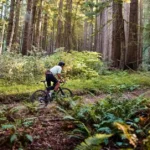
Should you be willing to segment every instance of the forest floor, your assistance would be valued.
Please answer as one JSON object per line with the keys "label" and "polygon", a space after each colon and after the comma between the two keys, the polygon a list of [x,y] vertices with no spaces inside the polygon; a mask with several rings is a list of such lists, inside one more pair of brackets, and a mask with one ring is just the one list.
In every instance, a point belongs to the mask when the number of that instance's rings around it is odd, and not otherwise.
{"label": "forest floor", "polygon": [[[18,115],[24,117],[29,117],[27,118],[35,117],[36,122],[28,131],[33,138],[34,139],[32,143],[27,146],[26,150],[72,150],[82,141],[69,137],[69,134],[74,128],[73,122],[71,122],[63,120],[63,114],[59,111],[57,109],[57,104],[55,103],[50,103],[46,108],[38,110],[38,113],[34,114],[25,109],[27,108],[23,107],[22,107],[21,111],[17,113],[16,118],[17,116]],[[150,89],[139,89],[131,92],[126,92],[122,93],[122,97],[123,97],[130,100],[139,96],[150,97]],[[81,96],[85,103],[94,103],[99,100],[105,98],[110,95],[106,94],[101,94],[96,96],[92,95],[85,95]],[[10,144],[0,145],[0,150],[16,150],[20,147],[17,144],[12,148]],[[21,103],[16,103],[16,102],[13,104],[5,104],[6,106],[13,107],[18,107],[22,105],[23,106]]]}

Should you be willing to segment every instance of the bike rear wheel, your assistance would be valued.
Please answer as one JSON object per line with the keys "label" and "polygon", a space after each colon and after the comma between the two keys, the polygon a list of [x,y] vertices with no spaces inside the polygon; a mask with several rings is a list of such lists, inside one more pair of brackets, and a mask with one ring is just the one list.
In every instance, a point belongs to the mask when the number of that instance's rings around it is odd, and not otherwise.
{"label": "bike rear wheel", "polygon": [[32,94],[30,99],[32,103],[37,103],[39,105],[45,105],[46,106],[47,105],[50,98],[48,94],[43,90],[38,90],[36,91]]}

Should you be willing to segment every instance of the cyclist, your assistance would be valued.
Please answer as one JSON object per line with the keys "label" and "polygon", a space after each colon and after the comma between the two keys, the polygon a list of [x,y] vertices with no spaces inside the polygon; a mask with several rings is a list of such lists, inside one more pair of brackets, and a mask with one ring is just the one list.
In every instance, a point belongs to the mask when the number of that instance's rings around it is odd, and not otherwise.
{"label": "cyclist", "polygon": [[[49,70],[48,70],[45,72],[47,85],[48,86],[47,91],[48,92],[50,92],[50,90],[54,90],[54,92],[56,92],[60,86],[60,82],[64,82],[62,77],[61,74],[62,71],[65,65],[65,63],[61,61],[62,62],[57,63],[59,64],[53,67]],[[51,82],[53,82],[53,86],[51,86]]]}

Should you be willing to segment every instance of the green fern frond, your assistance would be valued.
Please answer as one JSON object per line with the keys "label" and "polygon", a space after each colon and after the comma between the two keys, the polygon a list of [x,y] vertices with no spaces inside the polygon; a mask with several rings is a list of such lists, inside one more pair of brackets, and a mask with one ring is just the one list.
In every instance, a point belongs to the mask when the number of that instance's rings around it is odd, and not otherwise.
{"label": "green fern frond", "polygon": [[76,150],[100,150],[101,146],[101,145],[104,141],[105,140],[112,136],[112,134],[97,134],[94,136],[92,136],[84,140],[86,141],[83,142],[74,149]]}
{"label": "green fern frond", "polygon": [[138,140],[135,134],[131,134],[131,131],[135,130],[133,129],[129,126],[129,125],[118,122],[114,122],[114,126],[115,126],[124,133],[125,137],[129,140],[130,144],[134,146],[135,147],[136,147],[137,141]]}

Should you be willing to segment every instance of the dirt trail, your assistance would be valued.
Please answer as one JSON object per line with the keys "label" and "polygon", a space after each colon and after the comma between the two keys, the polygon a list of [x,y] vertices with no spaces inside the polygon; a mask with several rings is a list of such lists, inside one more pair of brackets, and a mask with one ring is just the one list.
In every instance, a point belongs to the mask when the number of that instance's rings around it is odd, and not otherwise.
{"label": "dirt trail", "polygon": [[[150,89],[139,89],[132,91],[133,92],[128,91],[121,94],[119,93],[114,94],[112,95],[117,95],[118,97],[118,95],[122,97],[123,98],[128,99],[130,99],[128,100],[133,99],[140,96],[144,96],[146,98],[150,98]],[[99,100],[106,98],[108,96],[113,96],[110,94],[101,94],[96,96],[92,95],[83,95],[82,97],[85,103],[94,103]]]}

